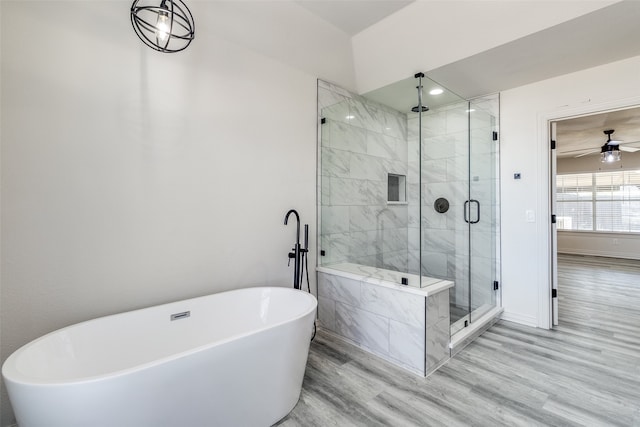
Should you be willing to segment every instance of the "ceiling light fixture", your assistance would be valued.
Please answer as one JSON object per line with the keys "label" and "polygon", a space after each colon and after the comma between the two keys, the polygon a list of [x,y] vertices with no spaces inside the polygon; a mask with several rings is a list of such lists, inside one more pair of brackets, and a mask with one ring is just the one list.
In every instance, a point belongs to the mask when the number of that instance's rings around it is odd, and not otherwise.
{"label": "ceiling light fixture", "polygon": [[444,92],[443,89],[439,88],[435,88],[435,89],[430,90],[429,94],[432,95],[439,95],[443,93]]}
{"label": "ceiling light fixture", "polygon": [[621,152],[617,145],[610,145],[606,144],[601,147],[601,162],[606,163],[616,162],[621,160]]}
{"label": "ceiling light fixture", "polygon": [[182,51],[189,45],[194,38],[195,32],[195,26],[193,16],[183,0],[134,0],[131,9],[131,21],[136,34],[146,45],[159,52],[170,53]]}
{"label": "ceiling light fixture", "polygon": [[601,147],[601,162],[606,163],[610,163],[622,160],[621,159],[621,152],[619,146],[619,141],[611,141],[611,135],[615,131],[612,129],[603,131],[608,138],[606,143]]}

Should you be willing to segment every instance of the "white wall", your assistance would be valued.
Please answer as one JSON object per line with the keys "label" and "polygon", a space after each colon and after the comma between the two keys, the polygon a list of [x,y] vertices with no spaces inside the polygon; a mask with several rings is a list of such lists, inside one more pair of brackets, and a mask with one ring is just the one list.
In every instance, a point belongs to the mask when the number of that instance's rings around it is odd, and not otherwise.
{"label": "white wall", "polygon": [[558,253],[599,256],[632,259],[636,259],[640,260],[640,238],[636,235],[613,233],[605,233],[601,232],[597,233],[564,231],[558,231]]}
{"label": "white wall", "polygon": [[[501,94],[501,164],[502,184],[501,189],[502,211],[502,267],[504,318],[542,327],[549,327],[549,233],[550,221],[549,198],[549,184],[548,121],[640,103],[640,56],[535,83],[506,91]],[[532,210],[536,216],[536,222],[526,222],[526,210]],[[512,175],[520,171],[522,179],[514,180]]]}
{"label": "white wall", "polygon": [[[218,37],[201,19],[216,2],[190,4],[198,24],[196,39],[184,53],[160,54],[144,46],[134,33],[128,18],[129,2],[2,1],[2,91],[1,108],[2,249],[1,302],[2,361],[19,346],[54,329],[99,316],[220,291],[257,285],[292,286],[292,268],[287,268],[287,253],[295,241],[295,225],[283,226],[284,215],[289,208],[299,209],[303,223],[310,223],[311,248],[315,248],[316,77]],[[1,426],[9,425],[13,418],[3,389]],[[315,270],[315,250],[310,255],[309,269]]]}
{"label": "white wall", "polygon": [[536,0],[510,1],[461,0],[457,1],[430,1],[418,0],[352,38],[355,72],[358,91],[364,93],[406,78],[419,71],[428,71],[498,46],[617,2],[613,0],[575,1],[540,1]]}
{"label": "white wall", "polygon": [[[350,36],[295,2],[290,0],[263,0],[259,1],[217,0],[189,0],[189,4],[197,2],[198,7],[202,9],[198,14],[201,29],[205,24],[211,33],[239,45],[266,55],[281,62],[352,90],[356,87]],[[254,76],[259,80],[262,72],[258,67],[254,69]]]}

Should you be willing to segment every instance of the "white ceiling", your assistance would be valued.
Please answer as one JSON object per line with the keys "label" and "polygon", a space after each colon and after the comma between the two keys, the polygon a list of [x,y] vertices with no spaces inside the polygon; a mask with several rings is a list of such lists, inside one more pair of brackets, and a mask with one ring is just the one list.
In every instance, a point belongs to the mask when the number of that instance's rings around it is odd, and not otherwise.
{"label": "white ceiling", "polygon": [[622,1],[511,42],[436,69],[425,71],[430,77],[466,98],[494,93],[550,78],[624,59],[640,55],[640,1],[634,0]]}
{"label": "white ceiling", "polygon": [[416,0],[302,0],[295,0],[296,3],[343,31],[352,36],[392,14]]}
{"label": "white ceiling", "polygon": [[[423,70],[429,78],[443,85],[453,92],[467,99],[509,89],[553,77],[640,55],[640,0],[624,0],[610,5],[514,41],[432,70]],[[408,0],[294,0],[297,4],[350,35],[354,35],[412,3]],[[425,42],[425,49],[437,48],[437,38],[432,38],[430,42]],[[440,19],[455,19],[454,15]],[[445,37],[452,35],[439,35]]]}
{"label": "white ceiling", "polygon": [[607,137],[602,131],[609,129],[615,130],[610,139],[624,141],[619,145],[640,148],[640,107],[606,112],[561,121],[557,122],[557,130],[556,134],[557,146],[556,153],[558,158],[572,158],[579,155],[588,153],[592,151],[597,154],[601,146],[607,141]]}
{"label": "white ceiling", "polygon": [[[456,94],[465,99],[498,92],[553,77],[640,55],[640,0],[625,0],[500,46],[433,70],[423,70],[430,79],[425,79],[425,95],[429,85],[439,85],[448,90],[444,95],[456,98]],[[557,157],[573,157],[578,154],[599,149],[606,141],[605,129],[616,129],[612,139],[623,140],[625,144],[640,147],[640,108],[633,108],[560,121],[557,128]],[[396,0],[295,0],[298,4],[350,35],[354,35],[408,5],[413,1]],[[411,106],[416,105],[416,80],[409,76],[407,79],[370,92],[366,96],[402,111],[409,111]],[[424,104],[435,108],[442,100],[426,97]]]}

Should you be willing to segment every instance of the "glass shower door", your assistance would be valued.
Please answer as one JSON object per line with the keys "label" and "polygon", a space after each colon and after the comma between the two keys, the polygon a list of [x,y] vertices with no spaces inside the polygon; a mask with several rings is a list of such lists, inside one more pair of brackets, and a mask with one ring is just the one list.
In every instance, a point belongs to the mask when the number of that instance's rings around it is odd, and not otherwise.
{"label": "glass shower door", "polygon": [[474,322],[497,305],[498,219],[498,190],[499,186],[498,159],[499,145],[495,110],[497,111],[497,96],[488,98],[483,98],[469,102],[469,197],[465,213],[468,217],[469,237],[469,277],[470,289],[469,293],[470,323]]}
{"label": "glass shower door", "polygon": [[452,335],[476,321],[497,305],[495,283],[498,279],[498,218],[499,212],[498,199],[498,154],[497,125],[498,97],[494,96],[461,103],[456,108],[456,114],[464,117],[464,136],[460,135],[455,139],[455,153],[447,167],[457,172],[449,178],[455,186],[455,194],[460,194],[461,204],[453,222],[455,233],[455,271],[452,275],[455,281],[455,286],[450,292],[450,314]]}

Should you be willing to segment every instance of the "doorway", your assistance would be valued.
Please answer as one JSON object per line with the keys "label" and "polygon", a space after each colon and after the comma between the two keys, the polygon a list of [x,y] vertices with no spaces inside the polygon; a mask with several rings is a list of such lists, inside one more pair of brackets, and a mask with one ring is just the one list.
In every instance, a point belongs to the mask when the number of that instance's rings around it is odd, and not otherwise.
{"label": "doorway", "polygon": [[558,289],[558,253],[572,257],[594,257],[603,261],[624,260],[640,263],[640,107],[639,105],[559,119],[549,120],[550,149],[550,206],[552,215],[551,224],[551,268],[550,305],[551,325],[556,326],[559,320],[558,304],[563,302],[562,289]]}

